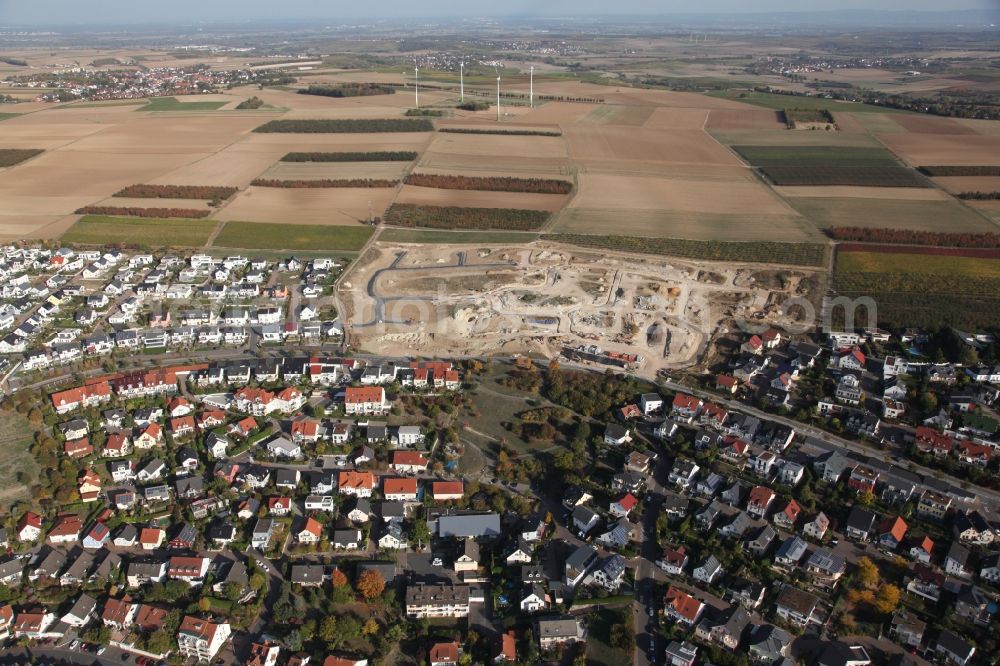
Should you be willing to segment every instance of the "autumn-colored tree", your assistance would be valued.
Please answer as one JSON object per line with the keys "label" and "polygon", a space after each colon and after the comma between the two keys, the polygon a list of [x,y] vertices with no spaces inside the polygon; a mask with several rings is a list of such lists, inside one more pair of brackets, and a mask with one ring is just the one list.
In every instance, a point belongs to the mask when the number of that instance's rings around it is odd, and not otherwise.
{"label": "autumn-colored tree", "polygon": [[880,576],[879,570],[869,557],[861,557],[857,563],[857,581],[860,587],[872,590],[878,587]]}
{"label": "autumn-colored tree", "polygon": [[357,586],[358,591],[367,599],[374,599],[381,595],[385,587],[385,581],[379,572],[370,569],[363,572],[358,579]]}
{"label": "autumn-colored tree", "polygon": [[334,587],[338,587],[343,586],[348,584],[348,580],[346,576],[343,572],[335,568],[331,576],[331,581]]}
{"label": "autumn-colored tree", "polygon": [[369,618],[365,623],[362,628],[362,633],[366,636],[372,636],[378,633],[380,629],[378,622],[373,618]]}
{"label": "autumn-colored tree", "polygon": [[900,600],[900,591],[897,586],[890,584],[882,585],[875,597],[873,606],[878,613],[885,615],[893,613],[897,607]]}

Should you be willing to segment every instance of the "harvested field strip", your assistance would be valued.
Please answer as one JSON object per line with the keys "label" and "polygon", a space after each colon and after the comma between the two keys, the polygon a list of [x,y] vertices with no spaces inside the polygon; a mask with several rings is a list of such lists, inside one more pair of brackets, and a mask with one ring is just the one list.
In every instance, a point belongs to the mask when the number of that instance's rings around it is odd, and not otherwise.
{"label": "harvested field strip", "polygon": [[32,158],[42,154],[45,150],[37,149],[14,149],[6,148],[0,150],[0,168],[13,166]]}
{"label": "harvested field strip", "polygon": [[438,130],[441,133],[470,134],[501,135],[528,136],[536,136],[557,137],[562,136],[562,132],[558,131],[526,130],[517,130],[513,129],[509,130],[489,129],[452,128],[442,128]]}
{"label": "harvested field strip", "polygon": [[306,250],[331,250],[356,251],[362,248],[373,233],[373,228],[365,226],[339,226],[305,225],[233,221],[227,222],[213,242],[212,246],[239,249]]}
{"label": "harvested field strip", "polygon": [[427,174],[422,173],[409,175],[405,182],[409,185],[442,189],[553,194],[568,194],[572,192],[573,183],[563,180],[531,178],[503,177],[476,177],[453,175]]}
{"label": "harvested field strip", "polygon": [[418,157],[418,153],[414,151],[383,151],[379,152],[294,152],[288,153],[281,158],[281,162],[355,162],[412,161]]}
{"label": "harvested field strip", "polygon": [[251,185],[261,187],[286,188],[391,188],[397,185],[399,181],[375,179],[312,179],[294,180],[262,179],[252,180]]}
{"label": "harvested field strip", "polygon": [[237,193],[238,188],[221,186],[190,186],[138,184],[126,187],[115,193],[113,197],[138,198],[194,199],[227,199]]}
{"label": "harvested field strip", "polygon": [[[967,248],[976,251],[988,251],[992,248],[1000,248],[1000,233],[965,234],[942,232],[924,232],[905,229],[875,229],[864,227],[833,227],[826,230],[828,235],[835,240],[855,241],[861,243],[876,243],[875,249],[864,250],[872,246],[857,246],[857,251],[871,251],[888,252],[892,244],[916,246],[936,246],[931,248],[937,250],[948,248]],[[919,254],[922,250],[912,247],[903,247],[900,251]],[[852,251],[855,247],[848,244],[841,244],[842,251]]]}
{"label": "harvested field strip", "polygon": [[818,228],[856,226],[861,222],[872,228],[905,229],[924,232],[983,233],[996,231],[996,227],[981,215],[955,200],[917,200],[853,198],[788,197],[788,203]]}
{"label": "harvested field strip", "polygon": [[390,118],[386,119],[313,119],[291,120],[273,120],[252,130],[257,133],[386,133],[409,132],[429,132],[434,130],[433,123],[427,119],[417,118]]}
{"label": "harvested field strip", "polygon": [[934,177],[947,177],[958,176],[971,177],[994,176],[1000,176],[1000,165],[946,165],[942,166],[921,166],[917,169],[926,175]]}
{"label": "harvested field strip", "polygon": [[443,229],[468,229],[526,231],[540,229],[549,218],[549,213],[544,211],[500,208],[474,208],[435,206],[421,206],[409,204],[393,204],[385,216],[386,223],[408,227],[421,227]]}
{"label": "harvested field strip", "polygon": [[86,206],[76,210],[76,214],[85,215],[102,215],[147,218],[173,219],[180,218],[196,219],[208,217],[212,211],[204,209],[168,208],[148,208],[105,206]]}
{"label": "harvested field strip", "polygon": [[542,240],[569,244],[590,248],[635,253],[674,256],[693,259],[755,263],[768,263],[819,267],[825,265],[825,245],[813,243],[787,243],[760,241],[738,242],[714,241],[698,241],[682,239],[655,239],[634,237],[569,234],[542,234]]}
{"label": "harvested field strip", "polygon": [[214,111],[224,106],[227,102],[208,101],[186,102],[182,102],[173,97],[159,97],[155,98],[151,98],[147,104],[136,109],[136,111],[166,112],[177,111]]}
{"label": "harvested field strip", "polygon": [[177,219],[155,219],[131,218],[87,215],[74,224],[60,239],[64,242],[95,245],[118,244],[140,247],[201,247],[207,242],[217,222],[209,220]]}
{"label": "harvested field strip", "polygon": [[402,229],[388,228],[380,233],[378,240],[388,242],[432,244],[511,244],[528,243],[539,239],[537,234],[525,232],[457,231]]}

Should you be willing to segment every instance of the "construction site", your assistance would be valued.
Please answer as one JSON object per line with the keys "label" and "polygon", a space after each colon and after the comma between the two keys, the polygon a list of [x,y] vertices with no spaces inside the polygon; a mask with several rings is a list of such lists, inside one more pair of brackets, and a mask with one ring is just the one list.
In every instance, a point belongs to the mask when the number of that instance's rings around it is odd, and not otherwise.
{"label": "construction site", "polygon": [[784,329],[808,326],[806,302],[814,302],[820,277],[810,270],[775,268],[590,252],[537,242],[527,246],[482,247],[381,243],[373,244],[342,278],[337,295],[351,349],[388,356],[427,355],[471,356],[526,353],[627,370],[641,376],[654,377],[659,371],[697,366],[712,338],[740,327],[773,325]]}

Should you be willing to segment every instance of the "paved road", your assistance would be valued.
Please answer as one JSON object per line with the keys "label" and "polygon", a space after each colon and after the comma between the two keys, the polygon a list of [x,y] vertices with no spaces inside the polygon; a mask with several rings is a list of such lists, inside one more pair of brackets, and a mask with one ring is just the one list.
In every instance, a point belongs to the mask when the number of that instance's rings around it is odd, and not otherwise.
{"label": "paved road", "polygon": [[[30,662],[31,657],[41,660],[48,659],[48,663],[87,666],[118,666],[135,663],[134,655],[114,647],[110,647],[100,656],[94,654],[77,651],[71,651],[63,647],[38,646],[30,648],[14,647],[0,652],[0,666],[13,665],[22,666]],[[127,662],[122,659],[123,655],[128,655]]]}
{"label": "paved road", "polygon": [[[887,453],[860,442],[848,439],[829,433],[817,427],[782,416],[760,410],[750,405],[672,381],[666,381],[663,385],[671,390],[688,393],[724,406],[729,409],[786,425],[794,429],[797,433],[812,437],[837,448],[875,458],[885,458]],[[903,459],[901,468],[927,476],[949,482],[959,488],[963,488],[964,480],[937,470],[921,466],[908,459]],[[1000,505],[1000,491],[975,486],[969,489],[976,495],[973,505],[987,498],[992,502],[992,509]]]}

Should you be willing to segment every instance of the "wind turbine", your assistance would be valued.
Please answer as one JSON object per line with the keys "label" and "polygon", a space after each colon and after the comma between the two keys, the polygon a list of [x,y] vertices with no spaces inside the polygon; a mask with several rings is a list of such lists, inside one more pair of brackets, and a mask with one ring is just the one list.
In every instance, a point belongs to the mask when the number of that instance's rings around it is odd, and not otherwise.
{"label": "wind turbine", "polygon": [[501,87],[500,89],[501,82],[500,67],[498,66],[496,67],[497,79],[497,121],[499,122],[501,119]]}
{"label": "wind turbine", "polygon": [[530,68],[529,101],[529,107],[533,109],[533,77],[534,67],[533,64]]}
{"label": "wind turbine", "polygon": [[460,101],[464,104],[464,60],[460,64]]}
{"label": "wind turbine", "polygon": [[419,108],[419,71],[418,67],[415,62],[414,72],[415,78],[415,108]]}

